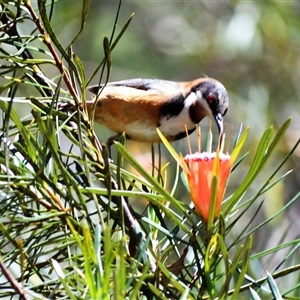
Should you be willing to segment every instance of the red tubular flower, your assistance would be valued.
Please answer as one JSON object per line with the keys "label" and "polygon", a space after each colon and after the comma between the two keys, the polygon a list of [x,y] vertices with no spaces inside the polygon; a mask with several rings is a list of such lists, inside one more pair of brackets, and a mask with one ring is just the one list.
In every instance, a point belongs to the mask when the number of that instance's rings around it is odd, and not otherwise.
{"label": "red tubular flower", "polygon": [[185,156],[184,160],[188,166],[188,171],[184,170],[187,176],[191,197],[194,203],[196,209],[202,218],[204,222],[208,222],[212,197],[212,187],[213,177],[216,176],[217,180],[217,184],[216,203],[214,211],[214,215],[215,219],[219,215],[227,181],[233,162],[227,154],[216,152],[211,153],[205,152],[200,153],[196,151],[196,153]]}
{"label": "red tubular flower", "polygon": [[[232,167],[247,137],[249,130],[249,126],[240,137],[230,155],[222,152],[223,146],[225,142],[225,134],[223,133],[219,141],[219,145],[216,152],[210,152],[212,139],[210,136],[210,143],[208,148],[209,152],[197,152],[193,154],[186,155],[185,158],[177,154],[170,144],[157,128],[157,131],[162,141],[175,159],[179,164],[186,176],[189,185],[191,197],[197,211],[200,215],[205,223],[211,222],[214,220],[209,220],[210,212],[212,205],[214,206],[213,217],[216,218],[219,214],[221,209],[221,205],[224,195],[227,181]],[[212,185],[215,181],[216,185]],[[199,139],[199,146],[200,144],[200,137]]]}

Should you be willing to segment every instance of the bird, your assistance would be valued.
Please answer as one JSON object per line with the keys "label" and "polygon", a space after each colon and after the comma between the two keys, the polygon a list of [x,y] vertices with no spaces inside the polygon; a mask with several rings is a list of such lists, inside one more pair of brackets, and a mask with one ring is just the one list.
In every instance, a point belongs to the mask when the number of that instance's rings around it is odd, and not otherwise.
{"label": "bird", "polygon": [[203,77],[191,81],[179,82],[157,79],[145,79],[139,78],[110,82],[106,84],[90,86],[86,89],[93,94],[92,99],[85,102],[90,113],[96,100],[95,108],[94,121],[103,125],[117,134],[108,139],[107,144],[110,145],[125,132],[126,137],[132,140],[141,142],[158,143],[161,141],[157,132],[157,127],[165,137],[170,142],[183,138],[192,133],[196,129],[196,125],[206,116],[211,116],[215,119],[220,135],[223,131],[223,117],[227,111],[229,103],[228,94],[224,85],[215,79],[208,77]]}

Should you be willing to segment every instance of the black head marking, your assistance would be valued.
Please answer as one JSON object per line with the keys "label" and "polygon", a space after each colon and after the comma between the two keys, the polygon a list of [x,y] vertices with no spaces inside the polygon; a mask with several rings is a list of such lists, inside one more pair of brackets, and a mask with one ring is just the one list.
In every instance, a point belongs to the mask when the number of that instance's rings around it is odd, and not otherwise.
{"label": "black head marking", "polygon": [[196,87],[194,89],[195,92],[200,91],[202,95],[202,96],[206,101],[213,115],[220,114],[223,116],[226,114],[228,107],[228,95],[226,90],[224,86],[219,82],[215,80],[207,80],[202,82]]}

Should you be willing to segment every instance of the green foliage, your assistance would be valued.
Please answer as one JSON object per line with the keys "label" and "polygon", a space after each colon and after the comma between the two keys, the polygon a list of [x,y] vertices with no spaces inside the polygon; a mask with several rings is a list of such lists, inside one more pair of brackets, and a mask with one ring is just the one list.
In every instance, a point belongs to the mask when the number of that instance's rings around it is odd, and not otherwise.
{"label": "green foliage", "polygon": [[[265,172],[265,168],[278,148],[290,124],[290,119],[284,122],[272,139],[274,128],[269,128],[263,133],[249,169],[245,163],[247,156],[243,154],[233,170],[233,176],[244,168],[248,171],[235,190],[224,201],[221,215],[215,221],[211,217],[208,229],[189,204],[191,199],[177,196],[177,192],[180,188],[178,167],[171,189],[167,183],[171,167],[169,163],[164,165],[161,153],[153,151],[152,172],[145,169],[124,145],[124,140],[114,143],[118,153],[115,162],[108,158],[107,150],[99,141],[94,131],[93,116],[89,115],[85,107],[86,87],[100,71],[99,81],[108,82],[112,64],[112,53],[127,31],[133,15],[129,16],[117,34],[116,26],[120,12],[119,6],[110,38],[103,36],[103,58],[92,72],[91,79],[86,75],[84,60],[74,51],[85,29],[90,5],[89,1],[82,1],[79,29],[65,47],[59,38],[52,22],[53,12],[57,3],[53,1],[37,1],[37,9],[30,1],[1,3],[1,68],[0,107],[3,117],[0,139],[0,278],[0,298],[15,297],[22,299],[250,299],[282,299],[298,295],[299,283],[293,283],[279,286],[278,281],[289,283],[289,279],[299,275],[300,266],[297,262],[298,238],[257,252],[253,251],[257,234],[298,199],[300,192],[274,214],[252,226],[251,221],[243,228],[242,219],[266,193],[288,175],[289,171],[282,174],[282,168],[300,142],[284,157],[277,161],[272,172]],[[288,250],[276,267],[265,267],[263,260],[280,253],[283,248]],[[16,104],[29,105],[31,112],[27,117],[20,119]],[[236,159],[249,129],[237,141],[232,156]],[[259,176],[263,176],[263,185],[253,194],[248,192]],[[30,34],[20,34],[23,23],[29,23]],[[180,155],[171,149],[172,155],[178,160]]]}

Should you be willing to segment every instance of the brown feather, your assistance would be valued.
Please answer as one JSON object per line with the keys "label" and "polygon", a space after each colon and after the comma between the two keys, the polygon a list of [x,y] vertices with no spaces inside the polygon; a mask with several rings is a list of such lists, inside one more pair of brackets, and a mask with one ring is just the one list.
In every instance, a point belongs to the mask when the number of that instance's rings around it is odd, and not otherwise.
{"label": "brown feather", "polygon": [[[156,131],[160,117],[160,108],[163,102],[166,102],[174,97],[176,93],[170,94],[155,90],[144,90],[122,86],[106,86],[97,99],[97,103],[95,111],[95,121],[104,125],[111,130],[118,133],[122,133],[125,131],[128,136],[137,141],[159,141]],[[87,106],[90,111],[92,107],[95,99],[87,102]]]}

